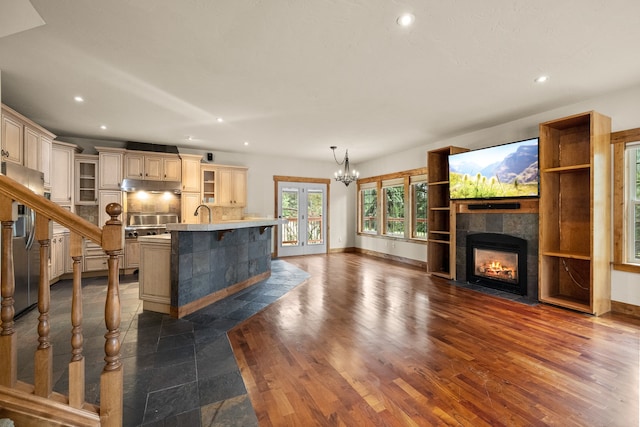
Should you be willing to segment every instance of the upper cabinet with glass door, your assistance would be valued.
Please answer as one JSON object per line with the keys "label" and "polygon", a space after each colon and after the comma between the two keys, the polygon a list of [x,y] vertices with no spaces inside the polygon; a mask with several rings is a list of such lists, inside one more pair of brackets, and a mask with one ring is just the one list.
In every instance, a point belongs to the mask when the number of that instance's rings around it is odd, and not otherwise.
{"label": "upper cabinet with glass door", "polygon": [[98,155],[85,155],[77,154],[75,158],[75,205],[97,205],[98,199]]}

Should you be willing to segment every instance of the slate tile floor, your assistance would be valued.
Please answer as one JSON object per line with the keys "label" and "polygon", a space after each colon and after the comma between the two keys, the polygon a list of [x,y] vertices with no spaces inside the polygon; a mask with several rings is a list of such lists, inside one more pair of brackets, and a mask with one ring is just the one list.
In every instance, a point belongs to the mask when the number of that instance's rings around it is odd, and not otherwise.
{"label": "slate tile floor", "polygon": [[[120,276],[121,313],[121,353],[124,366],[124,426],[257,426],[257,421],[225,332],[237,324],[261,310],[310,277],[307,273],[281,260],[272,260],[272,277],[253,286],[181,319],[174,319],[166,315],[143,311],[139,298],[137,276]],[[83,279],[84,349],[87,382],[86,401],[99,403],[99,377],[104,364],[104,298],[106,291],[106,278]],[[51,287],[51,334],[54,347],[54,390],[64,393],[68,390],[68,365],[71,355],[70,340],[70,322],[71,280],[64,280]],[[19,379],[33,384],[33,353],[37,345],[37,320],[39,313],[36,309],[20,316],[16,322],[19,339]]]}

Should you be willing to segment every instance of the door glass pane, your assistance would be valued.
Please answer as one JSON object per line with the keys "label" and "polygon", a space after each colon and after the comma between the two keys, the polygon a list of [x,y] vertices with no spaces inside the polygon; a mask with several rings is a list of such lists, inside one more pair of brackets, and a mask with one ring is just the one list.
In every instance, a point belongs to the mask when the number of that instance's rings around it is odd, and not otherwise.
{"label": "door glass pane", "polygon": [[323,208],[323,190],[309,189],[307,193],[307,228],[308,240],[307,238],[308,245],[314,245],[323,244],[324,239],[323,232],[322,216]]}
{"label": "door glass pane", "polygon": [[299,225],[298,221],[299,215],[299,190],[295,188],[283,188],[281,193],[282,201],[282,219],[286,219],[289,221],[282,226],[282,246],[297,246],[299,243]]}

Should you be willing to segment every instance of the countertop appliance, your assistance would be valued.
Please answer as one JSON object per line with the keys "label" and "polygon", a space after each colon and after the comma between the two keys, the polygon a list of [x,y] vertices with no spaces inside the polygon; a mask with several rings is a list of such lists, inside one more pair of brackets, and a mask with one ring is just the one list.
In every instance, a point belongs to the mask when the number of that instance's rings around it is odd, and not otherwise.
{"label": "countertop appliance", "polygon": [[166,224],[178,222],[178,214],[162,213],[127,213],[127,224],[125,227],[125,239],[136,239],[140,236],[155,235],[166,233]]}
{"label": "countertop appliance", "polygon": [[[40,274],[39,244],[35,240],[35,212],[25,205],[17,204],[18,216],[13,225],[13,249],[15,282],[14,307],[16,316],[37,303]],[[44,180],[43,173],[23,166],[7,162],[1,162],[1,173],[29,188],[38,195],[44,195]]]}

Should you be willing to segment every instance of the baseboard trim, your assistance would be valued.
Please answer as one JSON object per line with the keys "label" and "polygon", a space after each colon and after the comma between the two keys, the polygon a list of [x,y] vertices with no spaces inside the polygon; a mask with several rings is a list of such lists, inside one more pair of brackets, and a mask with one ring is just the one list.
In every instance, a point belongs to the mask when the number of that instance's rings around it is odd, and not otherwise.
{"label": "baseboard trim", "polygon": [[411,259],[394,255],[369,250],[360,248],[354,248],[354,252],[365,255],[384,259],[406,264],[423,269],[426,271],[427,267],[427,263],[425,262]]}
{"label": "baseboard trim", "polygon": [[342,248],[335,248],[329,249],[329,253],[354,253],[356,252],[356,248],[354,247],[346,247]]}
{"label": "baseboard trim", "polygon": [[634,317],[640,318],[640,306],[638,306],[622,302],[615,301],[611,300],[611,311],[615,313],[630,315]]}

